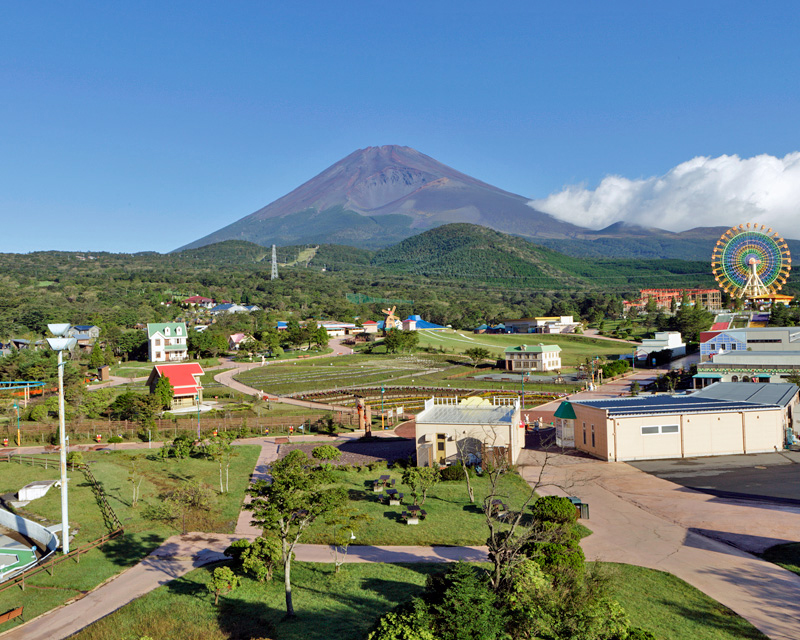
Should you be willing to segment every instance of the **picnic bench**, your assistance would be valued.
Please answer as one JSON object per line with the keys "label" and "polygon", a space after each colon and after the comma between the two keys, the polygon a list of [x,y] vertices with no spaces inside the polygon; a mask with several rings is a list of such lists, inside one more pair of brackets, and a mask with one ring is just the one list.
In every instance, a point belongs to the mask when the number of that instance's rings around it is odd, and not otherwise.
{"label": "picnic bench", "polygon": [[373,481],[373,492],[382,492],[385,487],[389,486],[394,487],[396,480],[391,479],[389,475],[382,475],[378,480]]}
{"label": "picnic bench", "polygon": [[24,622],[23,613],[23,606],[10,610],[0,616],[0,624],[1,624],[15,618],[20,617]]}
{"label": "picnic bench", "polygon": [[427,514],[423,509],[417,505],[413,505],[408,507],[407,511],[402,512],[401,517],[409,525],[418,525],[420,520],[424,520]]}
{"label": "picnic bench", "polygon": [[389,505],[394,506],[399,506],[404,496],[404,493],[399,493],[397,489],[391,488],[393,489],[387,489],[385,493],[381,498],[382,501],[387,501]]}

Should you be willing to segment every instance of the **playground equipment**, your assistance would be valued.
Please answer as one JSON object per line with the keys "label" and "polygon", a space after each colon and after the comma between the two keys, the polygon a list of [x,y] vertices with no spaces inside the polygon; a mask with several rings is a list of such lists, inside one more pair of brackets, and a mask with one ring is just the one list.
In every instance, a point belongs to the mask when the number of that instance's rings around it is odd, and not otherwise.
{"label": "playground equipment", "polygon": [[791,259],[788,244],[771,228],[765,229],[765,225],[760,225],[747,223],[732,228],[725,232],[716,243],[712,253],[712,271],[719,287],[735,298],[761,299],[771,299],[785,284],[791,269]]}

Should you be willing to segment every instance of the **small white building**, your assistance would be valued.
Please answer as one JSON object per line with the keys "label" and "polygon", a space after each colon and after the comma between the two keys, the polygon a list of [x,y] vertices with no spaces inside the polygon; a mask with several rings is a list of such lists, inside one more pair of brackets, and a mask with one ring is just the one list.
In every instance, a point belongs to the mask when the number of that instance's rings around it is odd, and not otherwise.
{"label": "small white building", "polygon": [[574,321],[573,316],[554,316],[550,317],[540,317],[503,320],[504,328],[506,333],[545,333],[549,334],[562,333],[573,333],[580,324]]}
{"label": "small white building", "polygon": [[683,341],[680,332],[664,331],[655,333],[654,338],[643,339],[641,346],[637,347],[636,352],[637,357],[646,357],[653,353],[668,349],[672,351],[673,358],[684,356],[686,352],[686,345]]}
{"label": "small white building", "polygon": [[418,466],[446,465],[465,458],[467,462],[481,460],[505,459],[511,464],[515,464],[524,445],[525,433],[521,420],[519,397],[496,397],[491,399],[472,397],[460,400],[456,398],[433,398],[426,400],[424,409],[416,418],[416,454]]}

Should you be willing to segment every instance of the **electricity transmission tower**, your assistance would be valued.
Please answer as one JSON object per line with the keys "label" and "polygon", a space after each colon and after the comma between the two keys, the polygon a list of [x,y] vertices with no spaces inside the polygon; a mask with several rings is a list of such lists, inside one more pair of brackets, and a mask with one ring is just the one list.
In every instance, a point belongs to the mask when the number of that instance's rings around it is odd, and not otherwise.
{"label": "electricity transmission tower", "polygon": [[278,278],[278,271],[277,260],[276,247],[273,243],[272,248],[272,255],[271,276],[271,280],[274,280]]}

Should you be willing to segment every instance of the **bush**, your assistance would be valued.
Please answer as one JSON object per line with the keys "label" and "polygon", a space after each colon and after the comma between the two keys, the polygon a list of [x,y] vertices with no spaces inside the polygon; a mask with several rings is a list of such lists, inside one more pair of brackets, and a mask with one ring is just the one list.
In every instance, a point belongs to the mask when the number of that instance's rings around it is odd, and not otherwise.
{"label": "bush", "polygon": [[576,544],[570,546],[554,543],[544,542],[535,544],[536,553],[532,559],[539,564],[547,574],[559,579],[581,578],[584,574],[585,564],[585,556],[581,548]]}
{"label": "bush", "polygon": [[532,506],[533,515],[535,520],[539,522],[553,522],[559,524],[571,524],[575,523],[577,516],[575,505],[567,498],[556,496],[545,496],[537,499]]}
{"label": "bush", "polygon": [[335,446],[326,444],[315,447],[312,451],[312,457],[319,460],[333,460],[337,461],[341,459],[341,451]]}
{"label": "bush", "polygon": [[459,462],[440,470],[440,476],[442,481],[459,481],[465,479],[465,467]]}
{"label": "bush", "polygon": [[125,440],[122,437],[118,436],[112,436],[108,439],[108,443],[114,444],[117,443],[121,443]]}
{"label": "bush", "polygon": [[85,464],[84,458],[82,453],[78,451],[74,451],[67,454],[67,463],[72,466]]}
{"label": "bush", "polygon": [[625,640],[657,640],[655,635],[651,632],[640,628],[630,628],[626,637],[625,636]]}

